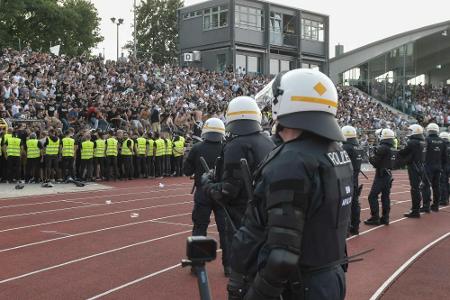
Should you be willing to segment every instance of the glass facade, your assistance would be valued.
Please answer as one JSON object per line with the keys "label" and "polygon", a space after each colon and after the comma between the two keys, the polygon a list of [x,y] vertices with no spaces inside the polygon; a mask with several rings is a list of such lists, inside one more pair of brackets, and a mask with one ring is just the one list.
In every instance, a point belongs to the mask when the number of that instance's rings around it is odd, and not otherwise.
{"label": "glass facade", "polygon": [[240,5],[236,5],[235,12],[235,23],[236,27],[240,28],[253,30],[260,31],[264,31],[264,17],[263,13],[261,9],[244,6]]}
{"label": "glass facade", "polygon": [[228,8],[225,6],[218,6],[210,8],[204,10],[203,13],[203,30],[209,30],[221,28],[228,26]]}
{"label": "glass facade", "polygon": [[302,19],[301,21],[302,31],[302,39],[306,39],[311,40],[323,42],[325,37],[325,35],[324,24],[320,22],[306,19]]}

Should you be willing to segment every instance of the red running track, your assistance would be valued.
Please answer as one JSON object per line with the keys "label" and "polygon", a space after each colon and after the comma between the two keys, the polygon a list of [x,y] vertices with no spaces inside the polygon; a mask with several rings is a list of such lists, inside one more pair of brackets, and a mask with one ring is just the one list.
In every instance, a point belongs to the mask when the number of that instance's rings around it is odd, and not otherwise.
{"label": "red running track", "polygon": [[[196,279],[178,265],[185,254],[185,238],[190,235],[191,227],[190,213],[192,208],[191,181],[184,178],[172,178],[161,180],[142,180],[112,183],[110,190],[20,198],[0,199],[0,292],[0,299],[98,299],[198,299]],[[429,214],[418,220],[404,220],[401,215],[410,207],[407,176],[405,172],[396,172],[392,195],[391,226],[371,228],[362,224],[361,235],[348,241],[350,254],[371,248],[376,249],[366,256],[364,261],[350,265],[348,276],[348,299],[369,299],[390,276],[409,258],[431,241],[450,230],[450,215],[444,212]],[[209,276],[214,299],[226,299],[226,280],[223,276],[219,255],[218,260],[208,265]],[[361,182],[365,185],[362,197],[362,221],[369,216],[367,197],[371,182],[361,178]],[[217,237],[216,228],[212,224],[210,234]],[[390,288],[386,295],[402,280],[401,276]],[[158,187],[160,182],[164,184],[163,188]],[[407,299],[416,299],[413,294]]]}

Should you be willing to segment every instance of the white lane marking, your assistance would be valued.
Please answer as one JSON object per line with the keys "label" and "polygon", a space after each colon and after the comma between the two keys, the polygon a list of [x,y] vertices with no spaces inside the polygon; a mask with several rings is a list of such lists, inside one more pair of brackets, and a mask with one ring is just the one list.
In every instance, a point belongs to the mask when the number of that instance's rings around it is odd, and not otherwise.
{"label": "white lane marking", "polygon": [[92,205],[92,203],[82,202],[67,200],[63,200],[60,202],[72,203],[86,205]]}
{"label": "white lane marking", "polygon": [[[96,207],[107,206],[107,204],[103,203],[98,203],[94,204],[82,205],[78,206],[58,209],[34,212],[18,214],[0,216],[0,220],[1,219],[26,216],[43,214],[70,210],[81,209],[85,208]],[[126,203],[149,200],[162,199],[174,197],[177,197],[189,195],[191,194],[181,194],[179,195],[170,195],[154,197],[147,197],[121,201],[114,202],[108,205],[108,206],[117,204]]]}
{"label": "white lane marking", "polygon": [[[134,280],[121,285],[97,295],[91,297],[86,300],[94,300],[102,297],[122,289],[140,282],[166,272],[176,268],[181,267],[181,263],[178,263],[178,264],[171,266],[168,267],[155,272],[136,279]],[[223,251],[219,248],[216,252],[218,253]]]}
{"label": "white lane marking", "polygon": [[151,278],[158,275],[176,268],[181,267],[181,263],[178,263],[178,264],[171,266],[153,273],[149,274],[145,276],[141,277],[112,289],[106,291],[102,293],[89,298],[86,300],[93,300],[107,295],[116,291],[137,283],[146,279]]}
{"label": "white lane marking", "polygon": [[[163,192],[182,189],[190,186],[193,184],[174,184],[169,187],[174,187],[176,186],[180,188],[168,189],[167,188],[163,190],[159,188],[146,191],[135,192],[127,193],[119,193],[109,194],[105,195],[105,191],[113,191],[117,189],[111,190],[113,189],[98,191],[89,191],[75,192],[72,194],[78,194],[98,192],[102,192],[102,195],[98,195],[92,196],[87,195],[83,197],[79,197],[71,198],[42,202],[32,203],[18,204],[12,205],[0,206],[0,209],[7,208],[17,207],[38,205],[51,203],[60,202],[64,200],[77,200],[94,199],[108,197],[115,197],[132,195],[139,194],[143,194],[155,192]],[[12,198],[0,199],[0,202],[11,200],[22,200],[25,198],[30,198],[30,196],[26,197]],[[58,194],[46,195],[48,196],[59,197],[64,195],[60,193]],[[116,190],[121,190],[120,188]],[[126,189],[128,188],[123,188]]]}
{"label": "white lane marking", "polygon": [[72,260],[56,265],[40,269],[13,277],[7,278],[0,281],[0,285],[1,284],[9,282],[20,279],[51,270],[59,268],[76,263],[94,258],[100,256],[120,251],[134,247],[143,245],[168,238],[185,234],[191,233],[191,230],[183,231],[164,236],[143,241],[136,243],[131,244],[117,248],[97,253],[84,257]]}
{"label": "white lane marking", "polygon": [[[170,222],[156,220],[151,222],[155,223],[171,225],[185,226],[192,227],[194,226],[191,224],[182,223]],[[189,215],[192,213],[188,213]]]}
{"label": "white lane marking", "polygon": [[29,225],[1,230],[0,233],[18,230],[23,229],[36,227],[55,224],[63,223],[68,222],[85,219],[113,215],[117,214],[130,212],[134,211],[150,209],[157,208],[175,206],[185,204],[190,204],[194,202],[192,201],[186,201],[182,202],[169,204],[165,204],[149,206],[148,207],[136,208],[125,210],[107,213],[91,215],[79,217],[68,219],[48,222]]}
{"label": "white lane marking", "polygon": [[393,273],[379,288],[372,296],[369,300],[374,300],[378,299],[391,284],[414,262],[424,253],[432,247],[444,239],[450,236],[450,232],[447,232],[447,233],[441,236],[435,240],[431,242],[425,246],[420,250],[417,252],[408,260]]}
{"label": "white lane marking", "polygon": [[[391,204],[392,206],[408,202],[411,202],[411,200],[407,199],[409,200],[397,201],[391,201]],[[365,208],[361,208],[361,211],[369,210],[370,208],[371,207],[367,207]]]}
{"label": "white lane marking", "polygon": [[[10,248],[0,249],[0,253],[7,252],[20,249],[38,245],[66,239],[71,238],[83,236],[100,232],[121,228],[137,225],[148,223],[159,223],[170,224],[166,222],[158,222],[161,220],[173,217],[177,217],[184,216],[192,214],[190,213],[185,213],[156,218],[148,220],[136,222],[129,223],[108,227],[95,230],[89,231],[73,234],[68,234],[67,236],[56,238],[44,240],[12,247]],[[57,231],[40,231],[46,233],[51,233],[58,234]]]}
{"label": "white lane marking", "polygon": [[60,235],[64,235],[64,238],[66,238],[70,236],[71,236],[71,234],[59,232],[57,231],[41,231],[42,233],[53,234]]}

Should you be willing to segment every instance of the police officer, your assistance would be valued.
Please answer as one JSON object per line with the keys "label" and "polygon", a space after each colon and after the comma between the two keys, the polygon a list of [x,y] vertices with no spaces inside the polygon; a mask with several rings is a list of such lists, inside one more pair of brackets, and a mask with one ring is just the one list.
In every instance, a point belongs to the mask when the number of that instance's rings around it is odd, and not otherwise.
{"label": "police officer", "polygon": [[36,133],[32,132],[29,137],[23,149],[26,150],[27,164],[26,162],[27,172],[27,179],[29,183],[33,183],[39,179],[39,166],[41,158],[41,152],[42,146],[37,138]]}
{"label": "police officer", "polygon": [[423,127],[417,124],[414,124],[408,127],[408,138],[407,145],[398,152],[400,164],[407,164],[408,175],[410,184],[410,191],[412,203],[412,207],[410,212],[404,214],[405,217],[414,218],[420,218],[420,205],[422,201],[421,190],[423,179],[422,177],[424,170],[423,168],[426,148],[425,145],[423,131]]}
{"label": "police officer", "polygon": [[[389,225],[390,201],[390,192],[392,185],[392,175],[391,171],[393,163],[393,157],[394,153],[393,150],[395,134],[391,129],[384,128],[380,134],[380,144],[375,150],[374,155],[369,158],[369,161],[376,169],[375,177],[368,197],[371,213],[371,217],[363,222],[367,225],[381,225],[379,224]],[[379,212],[378,196],[381,192],[382,214],[380,219]]]}
{"label": "police officer", "polygon": [[450,136],[448,132],[442,132],[441,134],[440,132],[440,137],[444,142],[445,145],[447,149],[447,157],[445,166],[443,166],[441,178],[441,193],[440,204],[441,206],[445,206],[449,204],[449,188],[450,166]]}
{"label": "police officer", "polygon": [[360,213],[360,207],[359,198],[361,191],[359,184],[359,174],[361,171],[361,166],[363,158],[363,150],[359,143],[357,139],[357,133],[355,128],[351,126],[345,126],[341,128],[344,138],[346,139],[343,143],[342,147],[347,153],[352,163],[353,171],[353,185],[354,193],[352,198],[351,211],[351,220],[349,229],[349,233],[353,235],[359,235]]}
{"label": "police officer", "polygon": [[211,169],[214,167],[216,160],[220,155],[222,150],[222,143],[225,133],[225,127],[222,121],[216,118],[210,118],[204,124],[201,136],[204,141],[199,143],[194,144],[188,156],[184,165],[184,173],[188,176],[194,175],[196,190],[194,196],[194,207],[192,213],[192,220],[194,225],[192,235],[196,236],[200,235],[207,236],[207,229],[210,222],[210,218],[211,212],[214,212],[215,220],[218,228],[220,240],[220,245],[222,249],[222,263],[224,268],[224,272],[227,277],[230,273],[229,260],[229,248],[226,237],[226,219],[224,209],[215,202],[207,198],[203,192],[201,180],[202,175],[205,171],[200,162],[200,157],[204,158]]}
{"label": "police officer", "polygon": [[[445,166],[447,157],[447,150],[443,140],[438,136],[439,132],[439,128],[437,124],[431,122],[426,129],[428,135],[426,139],[426,148],[427,148],[425,160],[425,170],[426,178],[423,189],[423,205],[419,211],[429,213],[430,209],[436,212],[439,212],[440,192],[440,178],[443,166]],[[430,207],[431,199],[431,187],[433,190],[433,203]]]}
{"label": "police officer", "polygon": [[248,162],[251,174],[264,158],[275,146],[268,136],[262,133],[261,122],[261,112],[255,100],[249,97],[241,96],[234,99],[229,103],[226,114],[226,132],[228,136],[222,153],[223,163],[218,169],[222,170],[221,178],[219,182],[207,182],[205,185],[205,191],[208,197],[216,201],[220,201],[226,205],[231,219],[226,218],[228,222],[227,229],[227,242],[230,244],[234,233],[232,229],[234,224],[235,228],[239,228],[249,199],[244,186],[243,176],[240,165],[240,159],[245,158]]}
{"label": "police officer", "polygon": [[336,141],[342,141],[344,138],[335,118],[338,101],[337,91],[330,79],[318,71],[306,69],[297,69],[277,75],[272,84],[273,93],[272,108],[274,117],[277,121],[277,131],[284,143],[270,153],[255,173],[254,201],[248,204],[242,227],[236,232],[232,246],[232,268],[233,272],[228,285],[229,299],[264,300],[281,299],[345,299],[345,275],[341,265],[345,260],[345,242],[350,214],[353,186],[351,161],[347,154]]}

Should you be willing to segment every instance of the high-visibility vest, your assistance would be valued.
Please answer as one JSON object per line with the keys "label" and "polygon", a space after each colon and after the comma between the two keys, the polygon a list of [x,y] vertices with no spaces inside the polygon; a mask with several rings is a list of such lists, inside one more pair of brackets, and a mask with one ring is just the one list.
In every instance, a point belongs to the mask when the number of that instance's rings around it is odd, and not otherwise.
{"label": "high-visibility vest", "polygon": [[62,139],[63,148],[62,146],[62,156],[65,157],[74,157],[75,154],[74,151],[75,140],[74,139],[69,137],[66,137]]}
{"label": "high-visibility vest", "polygon": [[181,137],[180,135],[179,140],[183,142],[183,147],[185,144],[185,139],[182,135]]}
{"label": "high-visibility vest", "polygon": [[153,139],[148,139],[148,143],[147,156],[152,157],[154,156],[154,143],[155,143]]}
{"label": "high-visibility vest", "polygon": [[138,155],[146,155],[147,147],[147,140],[145,138],[141,137],[140,137],[138,138],[137,139],[137,148]]}
{"label": "high-visibility vest", "polygon": [[39,141],[36,139],[30,139],[26,141],[27,149],[27,158],[31,159],[34,158],[39,158],[40,156],[40,150],[38,146]]}
{"label": "high-visibility vest", "polygon": [[48,144],[46,148],[46,155],[58,155],[59,151],[60,142],[59,137],[56,142],[55,142],[49,138],[48,139]]}
{"label": "high-visibility vest", "polygon": [[20,142],[21,144],[21,139],[16,137],[9,137],[7,141],[8,143],[7,148],[7,152],[8,156],[15,157],[20,157],[21,153]]}
{"label": "high-visibility vest", "polygon": [[[126,156],[130,156],[133,155],[132,148],[133,150],[134,144],[133,140],[132,140],[128,138],[124,142],[123,140],[122,146],[122,150],[121,154]],[[131,145],[129,149],[127,146],[127,142],[130,141],[131,141]]]}
{"label": "high-visibility vest", "polygon": [[4,142],[8,141],[9,138],[12,138],[12,134],[9,133],[5,133],[3,139]]}
{"label": "high-visibility vest", "polygon": [[95,142],[95,146],[94,157],[105,157],[105,155],[106,141],[102,139],[97,139]]}
{"label": "high-visibility vest", "polygon": [[107,139],[106,154],[108,156],[116,156],[117,158],[118,153],[117,144],[118,146],[118,141],[114,138],[109,138]]}
{"label": "high-visibility vest", "polygon": [[173,143],[171,139],[166,139],[166,148],[165,155],[172,155],[173,151]]}
{"label": "high-visibility vest", "polygon": [[83,142],[82,141],[81,147],[82,145],[81,154],[81,159],[84,160],[92,159],[94,155],[94,144],[92,141],[88,140]]}
{"label": "high-visibility vest", "polygon": [[173,154],[175,158],[176,157],[183,156],[184,154],[184,143],[181,139],[179,140],[174,142]]}
{"label": "high-visibility vest", "polygon": [[156,149],[155,156],[158,157],[165,155],[165,143],[163,139],[159,138],[156,140],[155,141]]}

